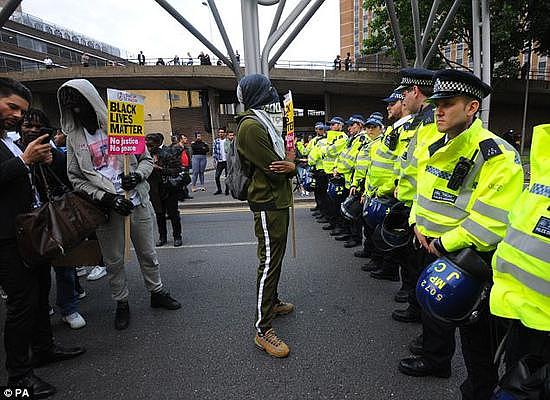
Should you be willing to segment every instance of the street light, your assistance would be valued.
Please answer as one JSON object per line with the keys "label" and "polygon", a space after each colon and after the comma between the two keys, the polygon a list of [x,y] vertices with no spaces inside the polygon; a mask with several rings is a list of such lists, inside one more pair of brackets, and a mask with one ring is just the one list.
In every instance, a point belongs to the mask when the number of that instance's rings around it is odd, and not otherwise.
{"label": "street light", "polygon": [[209,39],[212,44],[213,42],[212,28],[211,13],[210,8],[208,3],[206,1],[202,1],[202,5],[207,7],[208,11],[209,30]]}

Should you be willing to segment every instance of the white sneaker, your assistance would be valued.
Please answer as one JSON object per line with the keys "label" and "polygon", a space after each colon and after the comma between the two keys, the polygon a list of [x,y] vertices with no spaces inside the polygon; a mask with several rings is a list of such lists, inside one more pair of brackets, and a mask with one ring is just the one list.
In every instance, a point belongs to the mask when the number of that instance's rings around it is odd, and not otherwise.
{"label": "white sneaker", "polygon": [[98,265],[94,267],[88,275],[86,279],[90,281],[98,280],[106,275],[106,267],[103,267]]}
{"label": "white sneaker", "polygon": [[71,329],[79,329],[85,326],[86,322],[82,316],[77,312],[76,312],[69,315],[65,316],[62,317],[62,321],[67,322],[65,323],[69,324]]}
{"label": "white sneaker", "polygon": [[79,277],[87,275],[87,267],[85,266],[79,266],[81,267],[76,267],[77,276]]}

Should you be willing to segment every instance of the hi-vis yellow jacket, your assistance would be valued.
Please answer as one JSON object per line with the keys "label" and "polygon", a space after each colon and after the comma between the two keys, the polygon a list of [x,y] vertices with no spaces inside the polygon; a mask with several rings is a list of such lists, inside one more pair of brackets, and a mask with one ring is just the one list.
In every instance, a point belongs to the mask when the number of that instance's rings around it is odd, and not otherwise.
{"label": "hi-vis yellow jacket", "polygon": [[317,136],[311,140],[308,144],[306,148],[306,152],[308,153],[308,164],[318,170],[322,170],[323,161],[322,156],[322,149],[326,143],[326,138],[323,136]]}
{"label": "hi-vis yellow jacket", "polygon": [[345,187],[349,189],[351,185],[356,162],[357,155],[359,152],[360,148],[370,141],[366,133],[361,132],[350,138],[342,138],[338,140],[332,145],[327,147],[327,153],[330,157],[336,155],[336,160],[335,167],[336,171],[344,177],[345,181]]}
{"label": "hi-vis yellow jacket", "polygon": [[527,327],[543,331],[550,331],[550,151],[550,124],[534,127],[530,158],[531,164],[531,180],[529,186],[515,202],[509,216],[509,224],[504,239],[498,246],[492,261],[494,285],[491,292],[490,301],[491,312],[495,315],[507,318],[518,319]]}
{"label": "hi-vis yellow jacket", "polygon": [[336,160],[337,156],[335,155],[328,155],[327,151],[329,147],[339,140],[346,139],[347,135],[343,132],[339,131],[328,130],[327,133],[326,143],[324,145],[321,150],[323,160],[322,165],[322,169],[328,174],[332,174],[334,168],[336,164]]}
{"label": "hi-vis yellow jacket", "polygon": [[400,135],[402,134],[406,124],[412,117],[409,115],[397,121],[392,125],[387,128],[379,144],[377,144],[372,155],[372,161],[367,173],[367,179],[369,186],[367,189],[367,193],[370,197],[388,195],[393,195],[395,188],[395,183],[399,176],[399,171],[395,169],[395,164],[398,158],[397,150]]}
{"label": "hi-vis yellow jacket", "polygon": [[[427,147],[445,135],[438,132],[435,120],[434,105],[427,105],[418,113],[414,117],[404,128],[403,137],[410,137],[407,146],[407,150],[401,154],[399,179],[397,183],[396,194],[397,199],[403,202],[410,207],[416,194],[417,186],[417,172],[422,169],[428,157]],[[415,131],[412,135],[410,131]]]}
{"label": "hi-vis yellow jacket", "polygon": [[372,162],[372,157],[374,153],[378,147],[380,143],[382,138],[382,133],[380,135],[374,138],[370,138],[370,141],[364,146],[360,150],[356,158],[355,170],[353,176],[352,182],[352,186],[353,186],[359,189],[361,181],[364,181],[364,189],[363,193],[367,193],[366,189],[368,186],[367,175],[368,171],[371,166]]}
{"label": "hi-vis yellow jacket", "polygon": [[[451,252],[472,246],[479,251],[486,252],[494,249],[504,236],[507,222],[507,214],[520,194],[523,186],[523,172],[519,156],[513,147],[502,139],[483,128],[481,119],[475,119],[471,126],[466,130],[447,142],[445,136],[438,141],[429,146],[429,157],[423,169],[418,171],[418,180],[417,199],[414,203],[410,215],[422,235],[439,239],[446,251]],[[459,188],[455,190],[448,187],[454,170],[461,158],[468,159],[473,163]]]}

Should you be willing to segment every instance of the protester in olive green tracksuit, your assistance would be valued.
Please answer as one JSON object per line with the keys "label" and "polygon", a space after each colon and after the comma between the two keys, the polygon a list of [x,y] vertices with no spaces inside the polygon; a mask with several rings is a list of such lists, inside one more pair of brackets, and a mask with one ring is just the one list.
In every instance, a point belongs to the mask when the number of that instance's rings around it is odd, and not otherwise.
{"label": "protester in olive green tracksuit", "polygon": [[272,319],[277,315],[290,313],[294,305],[280,301],[277,288],[281,272],[282,262],[285,254],[289,221],[289,208],[292,203],[292,189],[290,180],[295,173],[295,166],[293,162],[285,161],[285,149],[282,137],[282,115],[278,96],[269,79],[262,75],[248,75],[240,81],[237,93],[240,102],[244,103],[246,112],[238,116],[237,148],[244,169],[251,176],[247,199],[250,207],[254,214],[255,232],[258,242],[258,253],[259,263],[257,278],[256,333],[255,344],[275,357],[286,357],[289,352],[288,346],[276,336],[271,325]]}

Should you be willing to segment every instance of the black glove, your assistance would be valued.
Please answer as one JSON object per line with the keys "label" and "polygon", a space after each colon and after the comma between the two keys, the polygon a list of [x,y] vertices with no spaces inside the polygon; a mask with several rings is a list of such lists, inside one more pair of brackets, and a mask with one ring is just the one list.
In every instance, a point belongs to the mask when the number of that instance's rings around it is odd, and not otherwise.
{"label": "black glove", "polygon": [[141,176],[138,174],[134,172],[131,173],[127,175],[122,175],[121,180],[121,188],[127,191],[134,189],[142,180]]}
{"label": "black glove", "polygon": [[110,193],[105,193],[101,200],[101,203],[123,216],[127,216],[130,215],[134,207],[132,202],[121,195],[117,195]]}

